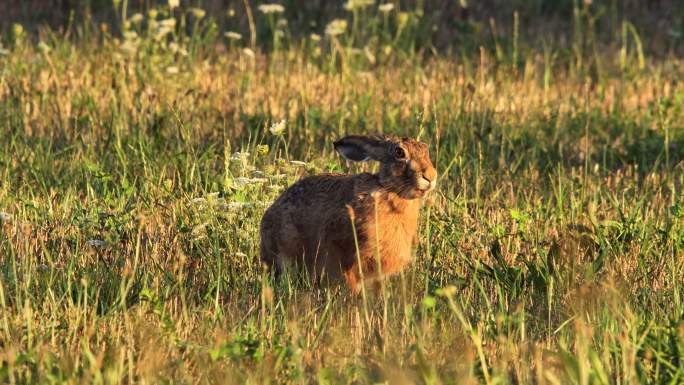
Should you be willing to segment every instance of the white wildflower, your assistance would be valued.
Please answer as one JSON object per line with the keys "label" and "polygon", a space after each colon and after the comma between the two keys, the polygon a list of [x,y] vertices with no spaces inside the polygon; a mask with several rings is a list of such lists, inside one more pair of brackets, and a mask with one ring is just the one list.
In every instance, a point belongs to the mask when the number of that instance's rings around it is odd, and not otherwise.
{"label": "white wildflower", "polygon": [[107,244],[106,243],[104,240],[95,239],[91,239],[86,242],[87,245],[89,246],[98,248],[103,247]]}
{"label": "white wildflower", "polygon": [[242,37],[242,35],[236,32],[230,31],[225,33],[224,32],[224,36],[230,40],[232,40],[236,41],[241,39]]}
{"label": "white wildflower", "polygon": [[169,18],[159,21],[159,25],[162,27],[170,28],[171,29],[175,28],[177,22],[175,18]]}
{"label": "white wildflower", "polygon": [[202,239],[206,233],[206,227],[209,225],[206,222],[199,225],[193,227],[191,231],[194,240]]}
{"label": "white wildflower", "polygon": [[141,13],[135,13],[129,18],[130,22],[134,24],[138,24],[141,23],[144,17],[143,16]]}
{"label": "white wildflower", "polygon": [[265,14],[278,13],[283,13],[285,9],[284,8],[283,6],[279,4],[274,3],[272,4],[263,4],[258,7],[259,11]]}
{"label": "white wildflower", "polygon": [[230,160],[233,161],[242,161],[249,157],[251,153],[247,152],[235,152],[235,153],[231,155]]}
{"label": "white wildflower", "polygon": [[306,166],[307,164],[306,162],[295,160],[290,160],[290,164],[297,166]]}
{"label": "white wildflower", "polygon": [[254,51],[249,48],[245,48],[244,50],[243,48],[243,53],[247,56],[253,58],[255,57],[255,55]]}
{"label": "white wildflower", "polygon": [[177,43],[173,42],[170,42],[168,46],[169,50],[173,53],[177,53],[179,51],[180,47]]}
{"label": "white wildflower", "polygon": [[137,39],[138,38],[138,34],[134,31],[124,31],[123,34],[124,40],[131,41],[133,41]]}
{"label": "white wildflower", "polygon": [[10,222],[13,218],[12,214],[10,214],[6,212],[0,212],[0,221],[3,222]]}
{"label": "white wildflower", "polygon": [[283,134],[286,128],[286,120],[284,119],[271,125],[269,129],[270,133],[274,135],[278,136]]}
{"label": "white wildflower", "polygon": [[336,36],[340,35],[344,33],[347,27],[347,21],[342,19],[336,19],[328,23],[328,24],[325,29],[325,34],[331,36]]}
{"label": "white wildflower", "polygon": [[223,210],[228,207],[225,198],[219,197],[219,192],[212,192],[214,193],[209,193],[204,197],[198,197],[191,199],[190,204],[196,206],[201,209],[219,210]]}
{"label": "white wildflower", "polygon": [[122,51],[127,54],[132,55],[136,53],[137,51],[138,45],[137,41],[127,40],[120,46],[121,51]]}
{"label": "white wildflower", "polygon": [[264,183],[268,181],[268,179],[264,178],[252,178],[242,177],[238,177],[233,179],[233,182],[237,185],[246,185]]}
{"label": "white wildflower", "polygon": [[166,28],[160,28],[157,32],[154,37],[155,40],[159,41],[163,39],[164,37],[172,32],[170,29]]}
{"label": "white wildflower", "polygon": [[156,32],[154,37],[157,41],[161,39],[168,34],[174,32],[176,24],[176,19],[172,18],[168,18],[155,23]]}
{"label": "white wildflower", "polygon": [[378,6],[379,11],[383,13],[387,13],[391,12],[394,8],[394,4],[392,3],[385,3]]}
{"label": "white wildflower", "polygon": [[180,4],[180,0],[168,0],[168,5],[170,9],[173,9],[179,6]]}
{"label": "white wildflower", "polygon": [[177,66],[170,66],[166,68],[166,73],[172,75],[178,74],[179,72],[179,70]]}
{"label": "white wildflower", "polygon": [[236,211],[247,208],[254,207],[254,203],[250,202],[240,202],[234,201],[236,202],[231,202],[227,204],[227,209],[231,211]]}
{"label": "white wildflower", "polygon": [[354,11],[352,10],[361,9],[372,5],[376,2],[373,0],[350,0],[344,4],[344,8],[349,11]]}

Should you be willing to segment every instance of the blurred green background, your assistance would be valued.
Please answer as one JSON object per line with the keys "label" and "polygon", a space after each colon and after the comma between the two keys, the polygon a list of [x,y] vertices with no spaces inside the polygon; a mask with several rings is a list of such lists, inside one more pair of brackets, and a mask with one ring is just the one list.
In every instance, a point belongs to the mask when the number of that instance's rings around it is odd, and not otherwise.
{"label": "blurred green background", "polygon": [[[395,1],[399,9],[413,12],[418,11],[421,36],[426,49],[454,50],[488,44],[492,36],[492,24],[505,35],[518,22],[520,37],[530,44],[540,45],[552,41],[561,47],[571,45],[576,18],[583,12],[589,12],[599,41],[608,45],[620,38],[623,20],[629,20],[640,34],[646,54],[662,56],[671,55],[681,56],[684,49],[684,0],[499,0],[446,0],[430,1]],[[26,29],[35,31],[48,27],[58,31],[68,29],[70,25],[83,23],[96,29],[101,22],[116,30],[124,7],[129,16],[137,12],[146,12],[168,1],[139,0],[3,0],[0,4],[0,28],[5,32],[15,23],[21,23]],[[322,33],[328,20],[345,15],[344,1],[304,0],[286,0],[277,2],[285,7],[283,18],[287,20],[292,33],[301,36],[311,33]],[[182,0],[180,8],[197,7],[205,9],[221,29],[229,28],[246,34],[249,30],[245,6],[250,5],[254,14],[259,5],[266,2],[247,0]],[[257,43],[266,43],[268,39],[257,39]],[[519,20],[513,18],[514,11],[518,14]]]}

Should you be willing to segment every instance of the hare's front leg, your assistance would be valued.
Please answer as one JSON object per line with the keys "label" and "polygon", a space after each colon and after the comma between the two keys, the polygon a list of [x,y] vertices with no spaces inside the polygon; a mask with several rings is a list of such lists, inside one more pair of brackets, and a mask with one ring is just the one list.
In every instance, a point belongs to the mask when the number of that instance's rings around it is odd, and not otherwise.
{"label": "hare's front leg", "polygon": [[360,278],[358,272],[353,268],[348,270],[343,273],[344,278],[351,292],[355,295],[359,294],[361,290],[363,283]]}

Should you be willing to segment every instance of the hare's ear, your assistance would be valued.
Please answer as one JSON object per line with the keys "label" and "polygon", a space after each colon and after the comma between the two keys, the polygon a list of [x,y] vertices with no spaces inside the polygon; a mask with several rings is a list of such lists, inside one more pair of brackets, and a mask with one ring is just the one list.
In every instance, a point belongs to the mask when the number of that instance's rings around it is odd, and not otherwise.
{"label": "hare's ear", "polygon": [[356,161],[367,161],[371,159],[381,161],[386,155],[386,149],[385,142],[382,137],[376,136],[369,136],[349,135],[333,143],[336,151],[349,160]]}

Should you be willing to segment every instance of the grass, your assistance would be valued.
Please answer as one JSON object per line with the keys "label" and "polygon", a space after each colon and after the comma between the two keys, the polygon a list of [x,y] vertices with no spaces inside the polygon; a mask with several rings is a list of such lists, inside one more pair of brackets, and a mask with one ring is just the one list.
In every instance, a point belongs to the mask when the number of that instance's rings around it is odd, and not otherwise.
{"label": "grass", "polygon": [[[295,383],[676,384],[684,382],[684,110],[683,61],[676,56],[652,57],[644,49],[636,29],[626,19],[617,30],[618,39],[604,46],[592,33],[596,20],[587,4],[575,7],[575,39],[567,46],[552,40],[539,45],[504,30],[483,46],[449,53],[424,51],[419,12],[378,14],[373,7],[350,11],[343,34],[299,37],[273,15],[254,9],[256,46],[245,33],[239,40],[228,40],[210,17],[191,12],[170,13],[166,7],[121,23],[123,35],[75,29],[63,34],[45,30],[33,37],[18,26],[5,36],[0,68],[0,383]],[[285,187],[304,175],[326,171],[360,171],[374,166],[345,164],[333,151],[331,142],[345,134],[377,131],[418,136],[428,143],[440,176],[438,189],[424,209],[414,264],[381,292],[363,299],[350,296],[344,289],[318,290],[295,280],[274,281],[258,262],[258,225],[263,212]],[[285,131],[268,130],[285,118]]]}

